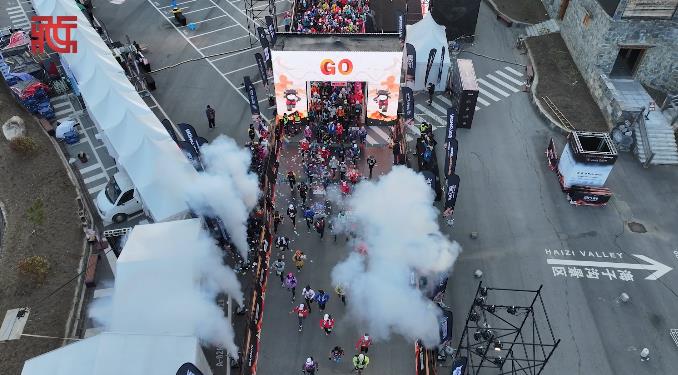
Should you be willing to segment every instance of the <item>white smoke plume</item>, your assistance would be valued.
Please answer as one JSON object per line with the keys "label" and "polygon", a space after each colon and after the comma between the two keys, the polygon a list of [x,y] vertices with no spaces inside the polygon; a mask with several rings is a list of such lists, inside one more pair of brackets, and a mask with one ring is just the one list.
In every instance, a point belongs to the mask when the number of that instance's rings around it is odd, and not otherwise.
{"label": "white smoke plume", "polygon": [[[115,283],[115,290],[112,298],[98,298],[90,305],[89,316],[102,325],[106,331],[112,332],[160,335],[196,336],[204,342],[227,349],[230,354],[236,355],[238,351],[232,326],[219,305],[215,302],[218,295],[222,293],[229,295],[240,305],[244,302],[241,286],[234,272],[223,264],[221,251],[206,231],[201,229],[199,235],[183,239],[178,236],[166,235],[147,236],[148,244],[136,240],[134,251],[140,247],[147,247],[158,253],[150,261],[133,259],[119,263]],[[179,249],[163,256],[163,249]]]}
{"label": "white smoke plume", "polygon": [[205,170],[193,181],[187,186],[187,200],[190,206],[196,213],[213,217],[217,216],[222,220],[231,238],[231,242],[235,245],[243,259],[247,259],[249,248],[247,241],[247,220],[252,209],[256,206],[260,193],[257,175],[248,171],[252,160],[249,150],[240,148],[233,139],[221,135],[208,144],[201,147],[201,158]]}
{"label": "white smoke plume", "polygon": [[430,276],[450,271],[461,249],[459,245],[442,235],[437,221],[438,211],[433,205],[434,195],[422,175],[404,167],[395,167],[390,173],[380,178],[377,182],[365,181],[357,185],[347,203],[351,211],[347,217],[349,222],[344,228],[355,231],[359,242],[363,242],[368,250],[365,255],[354,251],[331,271],[333,285],[341,284],[346,289],[350,317],[356,320],[374,339],[387,339],[393,332],[412,340],[421,339],[425,345],[438,345],[439,333],[437,320],[440,310],[409,281],[413,271],[420,276]]}

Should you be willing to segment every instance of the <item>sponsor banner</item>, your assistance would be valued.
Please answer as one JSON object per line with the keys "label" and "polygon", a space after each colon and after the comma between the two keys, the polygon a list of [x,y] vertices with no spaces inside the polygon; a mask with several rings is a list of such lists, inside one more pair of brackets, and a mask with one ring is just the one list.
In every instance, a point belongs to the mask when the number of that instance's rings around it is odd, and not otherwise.
{"label": "sponsor banner", "polygon": [[265,20],[267,28],[266,28],[271,41],[271,45],[275,45],[277,38],[276,30],[274,24],[273,17],[269,16],[265,16]]}
{"label": "sponsor banner", "polygon": [[604,205],[608,203],[612,196],[612,194],[610,190],[606,188],[600,188],[581,186],[574,186],[567,191],[568,195],[572,203],[579,205],[588,205],[595,206]]}
{"label": "sponsor banner", "polygon": [[416,63],[416,49],[412,44],[406,43],[406,72],[405,83],[407,87],[413,88],[415,83]]}
{"label": "sponsor banner", "polygon": [[577,161],[574,156],[570,145],[566,145],[558,162],[558,170],[562,177],[562,183],[564,187],[568,188],[574,185],[597,187],[603,187],[606,181],[613,168],[613,164],[590,164]]}
{"label": "sponsor banner", "polygon": [[[441,344],[448,341],[452,339],[453,319],[453,315],[451,311],[446,309],[442,309],[442,315],[438,318],[439,328],[439,335]],[[445,285],[447,282],[447,278],[445,278]]]}
{"label": "sponsor banner", "polygon": [[402,87],[403,102],[403,106],[404,118],[409,121],[414,119],[414,101],[413,92],[411,88],[407,87]]}
{"label": "sponsor banner", "polygon": [[367,82],[367,117],[372,120],[389,122],[397,120],[397,107],[400,91],[400,76],[402,64],[402,52],[350,52],[328,51],[324,52],[314,51],[273,51],[274,81],[278,115],[298,113],[301,118],[308,117],[306,83],[310,81],[351,82]]}
{"label": "sponsor banner", "polygon": [[255,53],[255,58],[259,72],[260,75],[262,79],[262,83],[265,85],[268,85],[268,74],[267,70],[263,56],[259,53]]}
{"label": "sponsor banner", "polygon": [[457,158],[458,152],[458,141],[455,139],[450,139],[446,144],[445,174],[445,176],[450,176],[454,174],[456,169]]}
{"label": "sponsor banner", "polygon": [[194,364],[187,362],[180,366],[181,367],[177,370],[176,375],[203,375],[203,371],[202,373]]}
{"label": "sponsor banner", "polygon": [[456,375],[465,375],[467,364],[467,357],[462,356],[455,359],[452,364],[451,369],[452,367],[452,372],[449,374]]}
{"label": "sponsor banner", "polygon": [[271,47],[267,38],[267,33],[264,27],[257,27],[256,29],[258,38],[262,47],[263,48]]}
{"label": "sponsor banner", "polygon": [[429,296],[432,300],[437,301],[441,301],[444,296],[446,289],[448,281],[448,277],[446,273],[439,273],[435,278],[436,283],[433,288]]}
{"label": "sponsor banner", "polygon": [[437,84],[439,84],[441,82],[443,69],[444,63],[445,49],[444,45],[442,48],[441,46],[441,57],[439,69],[437,79]]}
{"label": "sponsor banner", "polygon": [[447,122],[446,143],[453,139],[456,139],[457,125],[458,121],[456,111],[452,108],[448,108],[447,113]]}
{"label": "sponsor banner", "polygon": [[446,188],[446,195],[445,208],[453,211],[455,206],[458,195],[460,180],[459,176],[455,174],[451,174],[453,175],[448,176],[446,182],[447,187]]}
{"label": "sponsor banner", "polygon": [[256,90],[254,86],[251,81],[249,76],[244,76],[244,83],[245,89],[250,106],[251,113],[254,117],[254,115],[259,115],[260,113],[257,96],[256,94]]}
{"label": "sponsor banner", "polygon": [[397,32],[399,36],[399,40],[403,43],[405,42],[406,38],[406,21],[405,14],[401,11],[396,11],[396,15],[397,19],[396,22],[397,28]]}
{"label": "sponsor banner", "polygon": [[203,145],[208,143],[208,140],[206,138],[198,136],[197,138],[197,142],[200,148]]}
{"label": "sponsor banner", "polygon": [[433,48],[432,48],[429,53],[425,74],[425,78],[424,83],[426,85],[428,84],[428,80],[432,66],[433,62],[434,62],[437,50]]}
{"label": "sponsor banner", "polygon": [[161,122],[163,126],[169,134],[172,139],[176,142],[178,142],[179,141],[176,133],[169,120],[167,119],[163,119]]}
{"label": "sponsor banner", "polygon": [[191,163],[198,172],[203,170],[199,155],[196,151],[194,147],[189,142],[185,141],[178,141],[177,144],[186,157]]}
{"label": "sponsor banner", "polygon": [[190,145],[194,148],[195,154],[200,155],[200,146],[198,142],[199,137],[196,130],[192,125],[185,123],[181,123],[177,125],[183,137]]}

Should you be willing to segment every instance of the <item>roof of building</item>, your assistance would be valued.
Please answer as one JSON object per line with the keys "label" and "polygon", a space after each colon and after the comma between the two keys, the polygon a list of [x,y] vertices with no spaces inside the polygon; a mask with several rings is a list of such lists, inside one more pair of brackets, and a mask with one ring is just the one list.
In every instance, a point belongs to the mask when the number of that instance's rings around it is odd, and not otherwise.
{"label": "roof of building", "polygon": [[276,44],[271,48],[275,51],[357,51],[390,52],[399,52],[403,50],[397,34],[386,33],[366,34],[326,34],[318,33],[312,34],[300,33],[282,32],[277,34],[277,39]]}

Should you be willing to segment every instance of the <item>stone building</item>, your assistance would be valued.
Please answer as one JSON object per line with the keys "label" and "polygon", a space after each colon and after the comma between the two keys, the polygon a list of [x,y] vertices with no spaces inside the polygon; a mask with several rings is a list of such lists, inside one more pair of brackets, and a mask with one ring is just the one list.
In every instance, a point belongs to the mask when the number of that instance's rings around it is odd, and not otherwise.
{"label": "stone building", "polygon": [[642,83],[666,92],[678,92],[678,0],[541,0],[552,18],[560,20],[561,34],[572,54],[574,60],[596,99],[600,100],[607,85],[606,78],[635,79]]}

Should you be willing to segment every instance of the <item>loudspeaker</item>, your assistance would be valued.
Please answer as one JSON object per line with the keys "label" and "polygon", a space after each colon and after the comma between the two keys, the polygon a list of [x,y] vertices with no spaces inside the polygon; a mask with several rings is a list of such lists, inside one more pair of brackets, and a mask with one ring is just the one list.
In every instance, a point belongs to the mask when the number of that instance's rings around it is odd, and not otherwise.
{"label": "loudspeaker", "polygon": [[[430,7],[430,11],[432,16],[437,23],[446,27],[446,32],[447,40],[450,41],[460,37],[474,35],[477,21],[480,4],[480,0],[431,0]],[[472,41],[474,38],[469,38],[464,41]]]}

